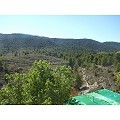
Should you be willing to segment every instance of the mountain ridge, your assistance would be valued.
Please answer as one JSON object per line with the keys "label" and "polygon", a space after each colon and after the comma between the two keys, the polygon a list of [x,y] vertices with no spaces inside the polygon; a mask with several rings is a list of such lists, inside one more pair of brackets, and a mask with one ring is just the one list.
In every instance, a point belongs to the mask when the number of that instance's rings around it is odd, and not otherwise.
{"label": "mountain ridge", "polygon": [[58,48],[56,49],[77,50],[86,50],[84,49],[99,51],[116,51],[120,50],[120,43],[118,42],[101,42],[91,39],[84,38],[82,39],[77,39],[55,38],[44,37],[44,36],[33,35],[21,33],[4,34],[0,33],[0,40],[1,46],[0,44],[0,49],[4,48],[13,49],[17,50],[23,48],[45,49],[49,48],[51,49]]}

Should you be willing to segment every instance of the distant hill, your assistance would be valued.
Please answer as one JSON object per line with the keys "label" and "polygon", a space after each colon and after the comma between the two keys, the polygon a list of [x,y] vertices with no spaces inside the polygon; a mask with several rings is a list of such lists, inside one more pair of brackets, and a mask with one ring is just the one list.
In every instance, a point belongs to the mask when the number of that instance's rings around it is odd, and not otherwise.
{"label": "distant hill", "polygon": [[13,34],[0,34],[0,49],[5,49],[18,50],[23,48],[24,49],[30,48],[43,49],[55,49],[53,48],[60,50],[83,50],[87,49],[87,50],[104,51],[116,51],[120,50],[120,43],[114,42],[106,42],[102,43],[91,39],[69,39],[51,38],[39,36],[30,35],[26,34],[19,34],[15,33]]}
{"label": "distant hill", "polygon": [[119,51],[120,47],[120,43],[116,42],[105,42],[102,44],[106,45],[115,50],[116,49],[118,49]]}
{"label": "distant hill", "polygon": [[0,34],[0,45],[1,43],[0,47],[3,48],[9,48],[7,49],[17,50],[23,48],[23,49],[26,48],[39,48],[37,49],[42,48],[49,48],[57,46],[55,45],[57,44],[49,40],[49,38],[43,37],[35,36],[24,34]]}
{"label": "distant hill", "polygon": [[119,48],[117,47],[116,49],[113,44],[113,46],[112,46],[108,44],[108,46],[106,42],[106,44],[102,43],[99,42],[91,39],[59,39],[55,38],[57,39],[52,39],[50,40],[54,42],[59,46],[61,46],[69,50],[83,50],[87,49],[88,50],[103,51],[109,51],[110,50],[114,51],[115,49],[115,51],[119,50],[120,46],[119,44]]}

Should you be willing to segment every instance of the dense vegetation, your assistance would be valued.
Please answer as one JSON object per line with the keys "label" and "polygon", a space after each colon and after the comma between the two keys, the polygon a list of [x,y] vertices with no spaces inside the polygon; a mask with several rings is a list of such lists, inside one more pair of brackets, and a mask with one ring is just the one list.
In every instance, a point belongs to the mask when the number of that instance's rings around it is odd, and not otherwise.
{"label": "dense vegetation", "polygon": [[53,70],[50,68],[50,64],[45,61],[36,61],[31,68],[27,74],[23,74],[17,73],[9,75],[6,75],[6,79],[8,80],[8,84],[2,87],[2,88],[0,91],[0,104],[63,104],[70,96],[70,92],[75,81],[74,77],[71,75],[73,75],[71,69],[68,67],[62,66],[57,68]]}
{"label": "dense vegetation", "polygon": [[113,51],[120,50],[120,43],[110,42],[101,43],[97,41],[90,39],[65,39],[51,38],[45,37],[35,36],[24,34],[0,34],[0,48],[5,52],[18,50],[23,49],[43,49],[56,50],[60,51],[67,50],[73,51],[76,50],[78,51],[87,49],[87,50],[104,51]]}
{"label": "dense vegetation", "polygon": [[[67,99],[72,96],[85,93],[86,88],[89,92],[97,90],[102,88],[106,88],[116,92],[120,92],[120,43],[110,42],[101,43],[90,39],[63,39],[42,37],[23,34],[0,34],[0,84],[0,104],[64,104]],[[88,83],[88,88],[82,87],[87,85]],[[38,60],[35,62],[33,61]]]}

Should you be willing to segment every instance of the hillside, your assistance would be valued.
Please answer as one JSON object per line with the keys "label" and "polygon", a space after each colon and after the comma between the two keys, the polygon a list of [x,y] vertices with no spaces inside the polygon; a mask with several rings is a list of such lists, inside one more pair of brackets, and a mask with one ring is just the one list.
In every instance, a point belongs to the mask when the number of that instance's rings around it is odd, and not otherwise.
{"label": "hillside", "polygon": [[120,43],[114,42],[106,42],[102,43],[91,39],[70,39],[50,38],[46,37],[36,36],[25,34],[19,34],[16,33],[12,34],[0,34],[0,49],[14,50],[27,49],[27,48],[32,49],[50,49],[55,50],[53,49],[60,50],[87,50],[104,51],[116,51],[120,50]]}
{"label": "hillside", "polygon": [[108,42],[103,43],[90,39],[64,39],[50,38],[50,40],[54,42],[59,46],[61,46],[67,49],[68,50],[87,50],[85,49],[89,50],[102,51],[116,51],[120,49],[120,43],[113,44],[115,43],[113,42],[111,42],[111,44]]}
{"label": "hillside", "polygon": [[18,50],[24,48],[22,49],[32,48],[36,49],[45,48],[51,48],[56,46],[56,43],[53,42],[48,39],[49,38],[43,37],[35,36],[24,34],[0,34],[0,43],[1,43],[0,47],[4,49],[14,50]]}
{"label": "hillside", "polygon": [[[98,90],[104,88],[120,93],[120,51],[119,53],[120,47],[120,43],[114,42],[106,42],[102,43],[91,39],[72,39],[54,38],[50,38],[41,36],[37,36],[25,34],[17,34],[0,34],[0,94],[0,104],[63,104],[71,96],[75,96]],[[12,97],[6,97],[10,95]],[[29,96],[26,98],[24,97]]]}

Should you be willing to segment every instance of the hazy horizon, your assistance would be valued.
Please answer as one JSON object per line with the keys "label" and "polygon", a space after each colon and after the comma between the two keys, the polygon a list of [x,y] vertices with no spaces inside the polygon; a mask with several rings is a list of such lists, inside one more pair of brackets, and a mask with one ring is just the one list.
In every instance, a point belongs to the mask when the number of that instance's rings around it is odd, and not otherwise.
{"label": "hazy horizon", "polygon": [[114,15],[0,15],[0,33],[7,34],[18,33],[34,35],[42,36],[52,38],[56,38],[75,39],[84,39],[82,38],[92,39],[101,42],[120,42],[120,38],[119,29],[120,25],[119,24],[120,18],[119,14],[118,16]]}
{"label": "hazy horizon", "polygon": [[[51,38],[64,39],[89,39],[91,38],[60,38],[54,37],[44,36],[40,35],[42,36],[33,34],[20,33],[6,33],[8,34],[4,33],[0,33],[1,34],[7,34],[5,35],[10,34],[20,34],[29,35],[41,37]],[[118,42],[116,41],[104,41],[100,43],[109,42],[115,42],[120,43],[118,40]],[[93,40],[99,42],[100,42],[100,41],[93,39],[90,40]]]}

